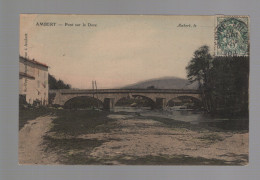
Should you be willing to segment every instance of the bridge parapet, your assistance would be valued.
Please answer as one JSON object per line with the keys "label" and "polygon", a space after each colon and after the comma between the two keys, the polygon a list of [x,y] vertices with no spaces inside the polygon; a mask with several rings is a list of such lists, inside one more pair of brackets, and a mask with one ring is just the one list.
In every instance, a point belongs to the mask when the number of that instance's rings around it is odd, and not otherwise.
{"label": "bridge parapet", "polygon": [[100,89],[96,90],[88,89],[79,89],[81,90],[75,89],[61,89],[57,90],[50,90],[50,92],[56,93],[54,92],[59,92],[63,94],[71,94],[91,93],[89,94],[98,93],[135,93],[188,93],[195,94],[199,94],[201,93],[197,90],[189,89]]}
{"label": "bridge parapet", "polygon": [[[176,89],[101,89],[93,91],[92,89],[74,90],[76,89],[61,89],[59,90],[52,90],[48,91],[51,93],[55,93],[56,95],[54,99],[53,104],[56,104],[63,105],[69,100],[73,98],[81,96],[85,96],[94,97],[104,103],[104,102],[106,98],[110,99],[114,99],[113,102],[114,104],[110,106],[113,107],[116,102],[120,99],[124,97],[130,97],[139,96],[148,98],[155,102],[161,104],[163,106],[168,103],[171,99],[181,96],[190,96],[197,99],[201,100],[200,93],[198,90]],[[159,103],[159,99],[163,101]]]}

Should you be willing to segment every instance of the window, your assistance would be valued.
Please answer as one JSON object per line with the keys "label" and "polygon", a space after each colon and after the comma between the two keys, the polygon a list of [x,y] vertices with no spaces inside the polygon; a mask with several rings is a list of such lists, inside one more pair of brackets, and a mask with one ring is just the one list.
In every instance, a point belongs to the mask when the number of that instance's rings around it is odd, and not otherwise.
{"label": "window", "polygon": [[40,81],[38,80],[37,82],[38,86],[36,87],[40,88]]}

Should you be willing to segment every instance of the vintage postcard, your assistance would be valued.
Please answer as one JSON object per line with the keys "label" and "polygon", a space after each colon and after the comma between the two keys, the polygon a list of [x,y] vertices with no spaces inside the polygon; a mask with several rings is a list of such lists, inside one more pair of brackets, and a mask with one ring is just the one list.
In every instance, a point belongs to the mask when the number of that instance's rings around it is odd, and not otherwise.
{"label": "vintage postcard", "polygon": [[248,100],[249,78],[249,17],[245,15],[185,16],[157,15],[88,15],[20,14],[19,88],[19,164],[41,164],[96,165],[247,165],[249,154],[249,113]]}

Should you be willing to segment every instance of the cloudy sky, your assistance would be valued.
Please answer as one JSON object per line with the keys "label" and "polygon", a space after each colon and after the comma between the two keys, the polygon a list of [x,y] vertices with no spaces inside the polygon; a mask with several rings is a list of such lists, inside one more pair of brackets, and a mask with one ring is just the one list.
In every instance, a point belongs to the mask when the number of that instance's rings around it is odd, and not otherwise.
{"label": "cloudy sky", "polygon": [[[92,80],[96,80],[99,88],[115,88],[130,84],[147,79],[171,76],[186,78],[186,72],[185,68],[192,57],[194,51],[199,47],[205,44],[209,45],[213,53],[214,41],[214,16],[208,16],[112,16],[96,15],[98,16],[76,15],[21,15],[20,24],[20,55],[24,57],[26,52],[30,58],[46,64],[50,67],[49,73],[71,85],[75,88],[91,88],[91,84]],[[55,26],[41,26],[43,22],[56,23]],[[180,25],[189,25],[192,27],[177,27]],[[88,26],[88,23],[93,24],[97,26]],[[67,26],[66,24],[73,24],[73,26]],[[75,25],[80,23],[80,27]]]}

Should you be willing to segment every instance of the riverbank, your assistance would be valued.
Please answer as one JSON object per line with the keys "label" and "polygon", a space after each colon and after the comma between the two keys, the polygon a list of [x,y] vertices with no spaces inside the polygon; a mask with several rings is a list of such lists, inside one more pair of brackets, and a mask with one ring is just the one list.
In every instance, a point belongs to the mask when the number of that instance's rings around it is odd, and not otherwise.
{"label": "riverbank", "polygon": [[[172,119],[155,116],[145,116],[140,113],[112,112],[114,113],[94,110],[60,110],[55,113],[56,117],[52,119],[49,130],[44,133],[42,144],[43,150],[45,154],[58,154],[57,160],[48,164],[58,163],[61,164],[81,164],[132,165],[244,165],[248,163],[248,131],[243,130],[239,131],[226,130],[222,130],[212,127],[208,128],[187,122],[177,121]],[[28,126],[34,125],[29,122]],[[26,138],[30,140],[31,136]]]}
{"label": "riverbank", "polygon": [[46,147],[43,143],[45,134],[50,130],[51,126],[52,118],[54,117],[50,116],[42,116],[33,120],[29,120],[21,129],[19,132],[19,148],[18,152],[19,156],[19,164],[57,164],[58,162],[58,155],[54,152],[45,153],[44,150]]}
{"label": "riverbank", "polygon": [[52,113],[53,110],[49,108],[45,107],[34,107],[30,108],[20,108],[19,111],[19,130],[23,128],[28,122],[28,121],[36,119],[37,117],[44,116],[49,114],[53,114]]}

